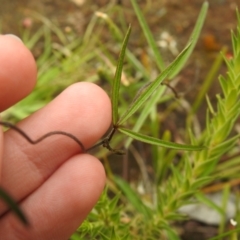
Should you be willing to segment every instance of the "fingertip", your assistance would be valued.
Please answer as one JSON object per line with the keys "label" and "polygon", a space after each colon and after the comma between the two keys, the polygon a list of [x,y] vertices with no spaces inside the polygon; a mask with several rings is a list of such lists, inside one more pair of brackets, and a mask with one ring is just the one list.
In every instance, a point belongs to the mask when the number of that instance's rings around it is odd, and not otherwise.
{"label": "fingertip", "polygon": [[94,206],[97,202],[105,185],[106,175],[101,162],[94,157],[88,154],[80,154],[74,156],[58,168],[54,174],[36,190],[21,202],[21,207],[28,217],[32,227],[29,230],[17,221],[15,216],[11,213],[6,214],[0,221],[0,231],[4,239],[43,239],[47,240],[54,239],[68,239],[84,220]]}
{"label": "fingertip", "polygon": [[[71,189],[71,191],[68,191],[68,198],[65,198],[65,206],[62,210],[60,218],[73,219],[72,225],[67,226],[70,233],[72,231],[81,224],[98,201],[105,186],[106,181],[106,177],[105,170],[101,162],[95,157],[91,155],[87,154],[80,154],[76,155],[63,164],[62,166],[52,179],[52,185],[60,184],[54,189],[57,191],[56,195],[60,195],[61,192],[66,192]],[[60,212],[60,209],[55,209],[53,216],[58,212]],[[64,183],[59,183],[59,179],[64,179]]]}
{"label": "fingertip", "polygon": [[2,163],[3,149],[3,133],[1,129],[0,130],[0,184],[1,182],[2,168]]}
{"label": "fingertip", "polygon": [[6,38],[10,38],[12,41],[14,39],[22,43],[23,43],[21,39],[17,36],[13,34],[6,34],[1,36],[4,36]]}
{"label": "fingertip", "polygon": [[[89,207],[92,208],[97,201],[101,193],[104,188],[106,181],[106,175],[105,170],[101,162],[95,157],[91,155],[87,154],[83,154],[79,157],[81,157],[81,162],[85,157],[85,164],[84,169],[85,167],[86,171],[82,170],[82,175],[85,183],[85,187],[88,192],[87,196],[85,196],[85,199],[90,199],[90,197],[94,196],[92,205]],[[80,166],[83,166],[82,162]]]}
{"label": "fingertip", "polygon": [[82,82],[74,84],[67,89],[69,95],[76,99],[82,98],[79,100],[83,103],[81,106],[81,114],[83,114],[85,118],[89,119],[85,121],[88,122],[89,120],[89,125],[94,128],[95,127],[96,133],[97,129],[104,129],[104,133],[109,127],[111,123],[111,102],[109,97],[103,89],[97,85],[93,83],[86,82]]}
{"label": "fingertip", "polygon": [[[66,109],[68,110],[69,114],[74,121],[73,126],[76,134],[79,133],[79,138],[84,140],[84,145],[88,148],[104,135],[109,128],[111,121],[111,102],[108,96],[104,90],[97,85],[92,83],[86,82],[80,82],[72,85],[65,89],[63,93],[58,96],[55,100],[54,105],[61,105],[62,113],[66,115]],[[69,126],[69,117],[63,116],[57,118],[61,121],[61,125]]]}
{"label": "fingertip", "polygon": [[0,63],[1,67],[0,76],[0,87],[1,91],[0,100],[0,111],[2,111],[19,101],[29,94],[31,92],[35,85],[37,77],[37,69],[35,61],[33,56],[27,48],[22,42],[22,41],[15,36],[10,34],[11,35],[0,35]]}

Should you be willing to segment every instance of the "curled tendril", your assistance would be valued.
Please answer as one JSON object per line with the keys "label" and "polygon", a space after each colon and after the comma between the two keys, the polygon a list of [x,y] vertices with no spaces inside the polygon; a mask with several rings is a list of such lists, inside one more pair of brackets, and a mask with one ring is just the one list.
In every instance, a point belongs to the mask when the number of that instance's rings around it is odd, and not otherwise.
{"label": "curled tendril", "polygon": [[179,95],[174,87],[173,87],[166,81],[165,81],[160,84],[163,85],[164,85],[168,87],[173,93],[175,97],[176,98],[180,98]]}
{"label": "curled tendril", "polygon": [[112,149],[110,145],[110,142],[116,130],[116,127],[113,127],[110,133],[107,137],[103,139],[92,147],[86,150],[82,142],[75,136],[69,133],[62,131],[53,131],[46,134],[35,140],[31,139],[25,132],[13,124],[8,122],[2,121],[0,121],[0,125],[10,128],[17,132],[23,137],[30,143],[34,145],[38,143],[51,136],[56,135],[63,135],[68,137],[75,141],[80,147],[81,148],[81,152],[88,152],[97,147],[101,145],[106,148],[110,151],[118,155],[123,155],[124,153],[124,151],[115,149]]}
{"label": "curled tendril", "polygon": [[71,134],[63,131],[53,131],[46,134],[35,140],[33,140],[22,130],[13,124],[8,122],[4,122],[0,121],[0,125],[2,125],[6,127],[10,128],[16,131],[17,132],[23,137],[30,143],[34,145],[53,135],[63,135],[68,137],[72,139],[81,147],[81,151],[84,152],[86,151],[84,146],[80,140],[78,138]]}
{"label": "curled tendril", "polygon": [[114,149],[110,146],[110,142],[117,129],[116,125],[115,127],[114,125],[108,136],[100,141],[100,142],[96,144],[92,147],[87,150],[88,151],[90,151],[95,148],[101,145],[106,148],[111,152],[117,155],[124,155],[125,153],[125,151],[124,150]]}

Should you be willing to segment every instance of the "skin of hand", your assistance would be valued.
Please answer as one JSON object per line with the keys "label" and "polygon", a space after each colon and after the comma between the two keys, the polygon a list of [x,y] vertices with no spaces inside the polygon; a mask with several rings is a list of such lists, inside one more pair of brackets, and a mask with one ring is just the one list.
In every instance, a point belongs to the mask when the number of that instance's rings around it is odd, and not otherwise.
{"label": "skin of hand", "polygon": [[[15,200],[19,202],[20,206],[26,215],[30,223],[30,227],[25,227],[13,213],[8,210],[4,202],[0,200],[0,238],[6,240],[39,240],[56,240],[67,240],[83,221],[96,203],[105,185],[105,171],[100,161],[91,155],[80,152],[80,147],[71,139],[61,135],[52,136],[35,145],[29,143],[15,131],[10,129],[6,132],[0,131],[0,185],[7,190]],[[111,104],[107,94],[99,87],[93,83],[80,82],[72,85],[66,89],[50,103],[30,116],[18,123],[17,126],[27,133],[32,139],[36,139],[48,132],[60,130],[73,134],[83,143],[86,149],[93,145],[107,130],[111,122]],[[10,35],[0,35],[0,108],[1,112],[27,96],[35,86],[37,75],[36,65],[33,56],[20,40]]]}

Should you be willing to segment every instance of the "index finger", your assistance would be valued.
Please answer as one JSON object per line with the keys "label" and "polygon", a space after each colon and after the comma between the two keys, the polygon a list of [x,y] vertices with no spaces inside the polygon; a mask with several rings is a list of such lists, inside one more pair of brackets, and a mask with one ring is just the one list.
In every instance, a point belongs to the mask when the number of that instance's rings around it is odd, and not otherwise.
{"label": "index finger", "polygon": [[30,93],[34,87],[36,82],[37,74],[37,70],[36,66],[35,61],[31,53],[20,40],[16,37],[12,35],[0,35],[0,90],[1,88],[0,97],[0,112],[6,109],[22,99]]}

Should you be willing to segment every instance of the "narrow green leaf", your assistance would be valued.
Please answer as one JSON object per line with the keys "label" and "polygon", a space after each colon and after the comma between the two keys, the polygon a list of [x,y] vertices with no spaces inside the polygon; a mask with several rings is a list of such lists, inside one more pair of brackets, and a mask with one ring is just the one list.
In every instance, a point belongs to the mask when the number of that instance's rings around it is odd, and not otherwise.
{"label": "narrow green leaf", "polygon": [[[131,63],[133,68],[134,68],[146,78],[149,78],[149,74],[142,64],[140,60],[137,59],[137,58],[130,50],[126,49],[126,58],[127,58],[129,63]],[[115,37],[116,41],[122,41],[123,36],[122,32],[117,24],[108,16],[107,18],[103,18],[103,20],[105,20],[109,27],[111,31],[113,37]]]}
{"label": "narrow green leaf", "polygon": [[137,209],[138,212],[142,213],[145,217],[149,218],[151,215],[151,210],[144,204],[142,200],[137,194],[130,186],[127,182],[120,178],[116,176],[115,175],[114,180],[115,182],[124,194],[129,201],[133,206],[133,207]]}
{"label": "narrow green leaf", "polygon": [[117,129],[122,133],[126,135],[142,142],[148,143],[150,144],[159,146],[164,147],[181,150],[194,151],[199,151],[204,149],[206,147],[202,146],[198,146],[190,145],[179,144],[155,138],[132,131],[128,129],[122,128]]}
{"label": "narrow green leaf", "polygon": [[225,214],[224,210],[222,210],[220,206],[219,206],[215,203],[210,198],[199,192],[195,194],[197,195],[196,196],[197,200],[206,205],[220,214],[220,216],[225,216]]}
{"label": "narrow green leaf", "polygon": [[223,141],[216,146],[211,150],[211,156],[217,155],[221,155],[220,156],[224,154],[231,149],[232,149],[240,137],[240,134],[236,135],[231,138],[224,141]]}
{"label": "narrow green leaf", "polygon": [[0,199],[2,199],[8,206],[17,216],[22,222],[23,223],[26,225],[28,225],[28,222],[26,217],[18,205],[12,197],[10,196],[9,195],[5,190],[0,187]]}
{"label": "narrow green leaf", "polygon": [[240,228],[233,228],[235,229],[231,230],[219,235],[219,234],[215,237],[208,239],[209,240],[221,240],[225,237],[229,237],[227,236],[231,237],[236,236],[233,238],[227,238],[230,239],[237,240],[237,235],[234,234],[238,234],[240,232]]}
{"label": "narrow green leaf", "polygon": [[[166,88],[166,86],[162,86],[158,91],[158,92],[153,93],[153,95],[149,101],[148,100],[144,107],[139,116],[134,123],[135,124],[133,127],[133,131],[137,131],[138,132],[142,126],[149,115],[153,107],[154,106],[155,106],[163,94]],[[130,139],[129,137],[125,143],[125,148],[128,148],[130,145],[132,141],[131,137]]]}
{"label": "narrow green leaf", "polygon": [[63,45],[66,45],[68,41],[67,40],[66,34],[57,26],[50,20],[42,15],[35,11],[32,10],[28,12],[30,13],[30,14],[33,18],[38,20],[42,22],[46,26],[53,32],[55,33]]}
{"label": "narrow green leaf", "polygon": [[123,66],[124,58],[127,45],[131,30],[131,26],[129,26],[129,27],[123,42],[119,57],[115,74],[113,82],[112,93],[112,119],[113,117],[112,121],[114,125],[117,123],[118,119],[118,105],[119,91],[120,87],[121,77]]}
{"label": "narrow green leaf", "polygon": [[121,238],[123,240],[127,240],[131,239],[131,237],[130,233],[128,233]]}
{"label": "narrow green leaf", "polygon": [[[168,239],[175,240],[181,240],[177,233],[175,232],[173,228],[171,229],[172,228],[168,228],[167,230],[166,228]],[[178,216],[179,218],[179,215],[176,216],[174,216],[173,219],[176,220],[177,218],[176,217]]]}
{"label": "narrow green leaf", "polygon": [[100,232],[101,239],[104,240],[110,240],[112,238],[110,237],[109,237],[104,234]]}
{"label": "narrow green leaf", "polygon": [[215,180],[211,177],[208,176],[204,177],[198,177],[200,178],[193,180],[195,181],[191,184],[191,188],[195,190],[196,188],[196,190],[201,188],[205,185],[212,181],[213,180]]}
{"label": "narrow green leaf", "polygon": [[182,178],[182,174],[179,170],[178,168],[171,164],[169,167],[171,170],[174,177],[174,181],[177,186],[181,186],[182,183],[184,179]]}
{"label": "narrow green leaf", "polygon": [[117,193],[110,202],[109,205],[109,209],[111,212],[115,212],[114,211],[117,207],[117,205],[121,195],[120,193]]}
{"label": "narrow green leaf", "polygon": [[225,99],[227,97],[229,93],[229,88],[228,90],[229,87],[226,79],[221,75],[219,76],[219,80],[221,87],[221,88],[223,91]]}
{"label": "narrow green leaf", "polygon": [[200,34],[204,21],[205,20],[208,8],[208,3],[207,1],[203,3],[200,13],[192,33],[189,40],[189,44],[191,41],[191,45],[188,49],[186,53],[183,57],[179,63],[173,70],[169,75],[169,79],[171,79],[175,77],[182,69],[189,58],[196,44]]}
{"label": "narrow green leaf", "polygon": [[197,142],[197,140],[194,135],[192,131],[193,130],[189,128],[188,130],[191,144],[194,144],[194,146]]}
{"label": "narrow green leaf", "polygon": [[[216,57],[216,58],[213,63],[210,70],[205,78],[197,95],[193,104],[192,105],[191,112],[192,114],[197,112],[197,110],[200,106],[203,101],[205,96],[209,89],[212,85],[216,77],[216,76],[219,72],[219,70],[223,62],[223,57],[221,53]],[[226,52],[226,48],[225,48],[222,49],[224,55]],[[225,95],[226,97],[226,94]]]}
{"label": "narrow green leaf", "polygon": [[216,114],[216,112],[215,112],[213,107],[207,94],[206,96],[206,100],[208,107],[209,110],[211,114],[215,116]]}
{"label": "narrow green leaf", "polygon": [[152,49],[156,63],[158,67],[162,72],[165,68],[163,60],[159,52],[158,46],[157,45],[146,21],[137,3],[136,4],[136,0],[131,0],[131,2],[133,6],[135,12],[137,16],[139,22],[143,30],[143,32],[151,49]]}
{"label": "narrow green leaf", "polygon": [[121,125],[122,124],[134,113],[138,110],[141,106],[154,92],[159,86],[164,79],[171,73],[171,71],[175,69],[181,61],[182,58],[184,57],[188,50],[191,45],[191,44],[192,43],[188,44],[173,62],[152,82],[139,94],[135,97],[133,102],[131,104],[127,110],[120,119],[117,125]]}

